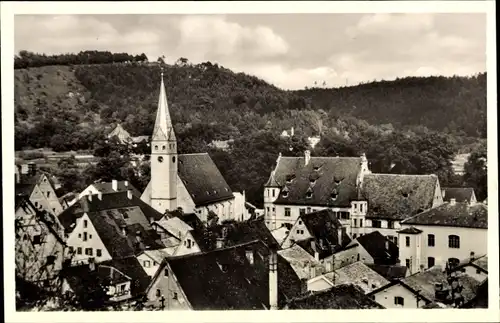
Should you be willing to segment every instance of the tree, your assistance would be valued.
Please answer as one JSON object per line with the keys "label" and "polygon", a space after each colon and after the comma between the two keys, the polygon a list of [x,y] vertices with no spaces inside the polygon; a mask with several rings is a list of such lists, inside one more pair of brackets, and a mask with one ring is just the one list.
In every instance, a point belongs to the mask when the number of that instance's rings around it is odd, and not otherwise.
{"label": "tree", "polygon": [[476,196],[479,201],[482,201],[487,198],[488,194],[487,187],[487,179],[488,175],[487,164],[487,145],[483,143],[482,145],[481,145],[472,152],[464,166],[465,170],[464,179],[467,184],[474,188]]}

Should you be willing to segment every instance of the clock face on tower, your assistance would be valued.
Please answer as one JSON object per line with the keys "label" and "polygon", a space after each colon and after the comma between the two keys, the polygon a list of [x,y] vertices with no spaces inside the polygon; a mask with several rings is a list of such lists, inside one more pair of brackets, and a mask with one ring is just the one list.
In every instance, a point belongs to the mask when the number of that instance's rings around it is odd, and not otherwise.
{"label": "clock face on tower", "polygon": [[163,162],[163,158],[164,157],[160,156],[159,155],[158,160],[160,163]]}

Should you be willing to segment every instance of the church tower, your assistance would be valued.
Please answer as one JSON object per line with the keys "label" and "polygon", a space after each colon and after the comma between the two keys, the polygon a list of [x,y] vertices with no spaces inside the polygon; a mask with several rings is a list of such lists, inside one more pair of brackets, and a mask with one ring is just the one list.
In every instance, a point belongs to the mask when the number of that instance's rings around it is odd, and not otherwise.
{"label": "church tower", "polygon": [[151,206],[163,214],[167,210],[171,211],[177,209],[177,179],[178,173],[177,168],[177,143],[169,112],[162,70],[161,77],[161,82],[157,114],[151,142]]}

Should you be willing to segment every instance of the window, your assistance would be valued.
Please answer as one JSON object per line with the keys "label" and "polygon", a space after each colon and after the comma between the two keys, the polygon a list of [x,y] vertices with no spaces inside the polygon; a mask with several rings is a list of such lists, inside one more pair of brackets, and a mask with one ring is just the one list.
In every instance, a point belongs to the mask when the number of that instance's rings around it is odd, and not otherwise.
{"label": "window", "polygon": [[306,191],[306,198],[309,198],[307,199],[312,198],[312,191],[308,191],[307,193]]}
{"label": "window", "polygon": [[164,144],[162,147],[162,150],[165,150],[166,148],[166,146]]}
{"label": "window", "polygon": [[285,215],[286,217],[290,217],[291,215],[291,209],[289,208],[285,208]]}
{"label": "window", "polygon": [[372,220],[372,227],[375,228],[381,228],[381,221],[379,220]]}
{"label": "window", "polygon": [[145,260],[144,263],[143,262],[145,268],[150,268],[151,264],[149,260]]}
{"label": "window", "polygon": [[88,227],[88,222],[89,221],[85,220],[83,222],[83,227],[86,228]]}
{"label": "window", "polygon": [[274,189],[270,190],[272,191],[272,197],[275,197],[275,190]]}
{"label": "window", "polygon": [[55,256],[47,256],[46,265],[53,265],[55,262]]}
{"label": "window", "polygon": [[120,287],[120,291],[123,292],[125,291],[126,284],[122,284]]}
{"label": "window", "polygon": [[363,204],[360,204],[360,211],[362,214],[363,210]]}
{"label": "window", "polygon": [[164,276],[167,277],[169,276],[169,273],[167,268],[165,268],[164,272]]}
{"label": "window", "polygon": [[406,247],[410,247],[410,237],[405,237],[406,245]]}
{"label": "window", "polygon": [[174,155],[172,158],[172,162],[175,163],[176,159],[176,158]]}
{"label": "window", "polygon": [[77,249],[77,254],[81,255],[82,253],[82,249],[83,248],[79,247]]}
{"label": "window", "polygon": [[34,204],[35,207],[38,207],[38,202],[35,201]]}
{"label": "window", "polygon": [[453,268],[459,265],[460,264],[460,260],[456,258],[449,258],[448,261],[450,267]]}
{"label": "window", "polygon": [[68,252],[69,254],[73,254],[74,250],[75,249],[71,246],[68,247]]}
{"label": "window", "polygon": [[49,191],[45,194],[47,194],[47,198],[51,197],[50,196],[50,191]]}
{"label": "window", "polygon": [[96,249],[96,255],[97,257],[101,257],[102,255],[102,250],[100,249]]}
{"label": "window", "polygon": [[154,146],[155,150],[158,150],[158,146],[156,145]]}
{"label": "window", "polygon": [[272,208],[273,214],[275,211],[275,207]]}
{"label": "window", "polygon": [[388,223],[388,228],[393,229],[394,229],[394,222],[389,220]]}
{"label": "window", "polygon": [[186,244],[187,248],[191,248],[191,240],[189,239],[187,239]]}
{"label": "window", "polygon": [[161,291],[162,290],[158,289],[156,291],[156,297],[160,297],[161,295]]}
{"label": "window", "polygon": [[363,227],[363,219],[360,219],[360,227]]}
{"label": "window", "polygon": [[460,240],[459,236],[453,235],[449,235],[448,240],[449,238],[449,248],[460,248]]}
{"label": "window", "polygon": [[153,266],[157,266],[157,262],[155,261],[153,261]]}
{"label": "window", "polygon": [[270,207],[267,207],[267,213],[271,212],[270,211]]}
{"label": "window", "polygon": [[297,230],[297,234],[304,234],[304,230]]}
{"label": "window", "polygon": [[85,248],[85,255],[92,256],[93,252],[93,249],[91,248]]}
{"label": "window", "polygon": [[307,213],[311,213],[311,207],[307,207]]}
{"label": "window", "polygon": [[41,235],[37,235],[33,236],[33,243],[34,245],[41,244]]}
{"label": "window", "polygon": [[298,223],[300,226],[302,223],[302,221],[299,220]]}
{"label": "window", "polygon": [[57,210],[54,208],[52,208],[52,211],[55,212]]}
{"label": "window", "polygon": [[434,247],[435,245],[435,235],[433,234],[428,234],[428,246],[430,247]]}
{"label": "window", "polygon": [[164,157],[160,156],[157,158],[158,162],[162,163],[163,162],[163,158]]}
{"label": "window", "polygon": [[175,300],[179,299],[178,298],[178,296],[177,292],[173,292],[173,297],[171,297]]}
{"label": "window", "polygon": [[80,232],[78,235],[78,238],[82,238],[80,237],[82,236]]}
{"label": "window", "polygon": [[306,209],[302,208],[300,208],[299,211],[300,216],[304,215],[306,213]]}
{"label": "window", "polygon": [[357,235],[355,232],[353,235],[353,239],[356,239]]}
{"label": "window", "polygon": [[399,305],[404,306],[404,298],[402,297],[397,296],[395,297],[394,298],[394,303],[395,305]]}
{"label": "window", "polygon": [[434,266],[435,264],[435,258],[433,257],[428,257],[428,268],[430,268]]}
{"label": "window", "polygon": [[84,232],[83,235],[83,241],[87,241],[88,236],[87,238],[87,232]]}
{"label": "window", "polygon": [[476,274],[480,274],[483,272],[479,269],[476,269]]}
{"label": "window", "polygon": [[354,209],[357,210],[358,208],[358,204],[356,203],[354,203]]}
{"label": "window", "polygon": [[406,267],[409,268],[410,268],[410,259],[406,259],[405,261],[406,263]]}
{"label": "window", "polygon": [[354,225],[354,227],[357,227],[357,219],[353,219]]}
{"label": "window", "polygon": [[92,235],[90,233],[89,235],[89,239],[92,239]]}

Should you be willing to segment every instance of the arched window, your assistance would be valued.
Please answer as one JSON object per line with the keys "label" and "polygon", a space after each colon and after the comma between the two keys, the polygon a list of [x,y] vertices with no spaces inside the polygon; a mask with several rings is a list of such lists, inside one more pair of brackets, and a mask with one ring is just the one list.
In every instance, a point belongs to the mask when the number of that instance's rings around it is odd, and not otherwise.
{"label": "arched window", "polygon": [[452,268],[453,268],[459,265],[460,264],[460,260],[456,258],[449,258],[448,261],[449,266]]}
{"label": "arched window", "polygon": [[175,163],[176,159],[174,155],[172,158],[172,162]]}
{"label": "arched window", "polygon": [[460,248],[460,237],[455,235],[449,235],[448,240],[449,238],[449,248]]}
{"label": "arched window", "polygon": [[166,146],[164,144],[162,147],[162,150],[165,150],[166,148]]}
{"label": "arched window", "polygon": [[157,149],[158,151],[158,146],[157,145],[154,146],[156,151]]}

